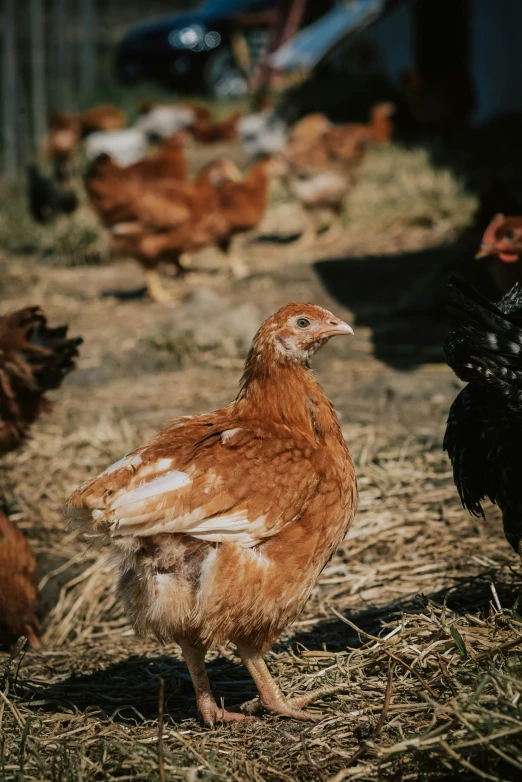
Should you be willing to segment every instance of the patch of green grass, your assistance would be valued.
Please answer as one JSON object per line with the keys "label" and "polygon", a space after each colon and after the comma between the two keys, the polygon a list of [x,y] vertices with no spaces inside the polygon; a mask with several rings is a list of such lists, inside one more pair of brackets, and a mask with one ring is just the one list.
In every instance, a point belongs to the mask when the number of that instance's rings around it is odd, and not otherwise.
{"label": "patch of green grass", "polygon": [[51,223],[43,225],[34,221],[28,210],[25,183],[21,178],[14,182],[3,185],[0,194],[2,209],[0,213],[0,249],[10,254],[27,255],[37,255],[42,263],[59,266],[100,265],[108,263],[108,253],[98,222],[93,214],[81,205],[73,216],[61,216]]}
{"label": "patch of green grass", "polygon": [[168,352],[181,367],[187,360],[198,352],[198,347],[192,331],[174,331],[167,329],[162,329],[147,336],[143,339],[143,343],[147,346],[157,351]]}
{"label": "patch of green grass", "polygon": [[374,231],[394,225],[416,228],[450,227],[454,229],[462,229],[469,223],[476,208],[476,198],[467,191],[463,183],[450,169],[434,166],[428,148],[407,149],[399,145],[374,147],[368,154],[363,164],[358,183],[350,197],[349,214],[351,221],[373,226]]}

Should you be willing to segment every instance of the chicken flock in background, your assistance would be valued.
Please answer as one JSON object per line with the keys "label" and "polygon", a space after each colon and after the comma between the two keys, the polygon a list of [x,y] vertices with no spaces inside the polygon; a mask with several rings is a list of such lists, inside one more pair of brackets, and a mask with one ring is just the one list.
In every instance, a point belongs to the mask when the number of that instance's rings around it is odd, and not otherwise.
{"label": "chicken flock in background", "polygon": [[[243,720],[262,711],[304,721],[318,721],[323,716],[305,711],[305,706],[342,688],[325,686],[299,697],[285,698],[262,659],[280,634],[299,614],[318,576],[346,534],[357,507],[357,485],[353,466],[334,408],[310,372],[310,358],[333,336],[354,334],[350,326],[320,307],[296,302],[282,308],[261,325],[249,350],[238,396],[231,405],[207,414],[175,419],[171,426],[82,486],[68,500],[68,514],[84,531],[109,541],[117,571],[119,593],[136,633],[179,643],[193,682],[199,715],[205,725]],[[258,689],[259,697],[233,712],[215,702],[205,670],[206,651],[229,641],[235,644]]]}
{"label": "chicken flock in background", "polygon": [[[238,239],[241,234],[254,234],[265,216],[270,198],[270,182],[279,177],[306,213],[307,222],[300,244],[313,242],[324,225],[339,230],[347,197],[355,185],[368,144],[387,142],[392,138],[394,105],[382,102],[371,109],[369,122],[336,127],[322,114],[304,117],[274,145],[265,144],[265,152],[242,173],[230,159],[217,158],[190,177],[186,149],[190,143],[210,144],[229,141],[245,130],[249,120],[236,111],[223,119],[216,119],[208,107],[197,103],[155,104],[146,101],[139,106],[139,117],[133,126],[125,128],[126,116],[109,106],[101,106],[79,115],[55,114],[51,116],[51,129],[43,151],[52,160],[53,178],[45,177],[34,164],[30,167],[28,184],[30,213],[39,221],[48,221],[61,213],[70,214],[79,202],[70,182],[76,153],[82,141],[88,164],[84,179],[88,200],[107,232],[113,253],[135,259],[144,269],[148,294],[153,301],[165,303],[170,299],[157,272],[162,264],[173,265],[181,277],[186,272],[190,254],[210,246],[221,250],[225,268],[237,279],[249,273]],[[275,117],[274,111],[266,109],[257,116]],[[158,145],[150,151],[150,143]]]}
{"label": "chicken flock in background", "polygon": [[[67,338],[67,327],[49,328],[44,315],[38,307],[29,307],[0,318],[0,456],[5,455],[22,444],[31,426],[42,412],[50,410],[50,404],[46,397],[47,392],[60,386],[64,378],[74,367],[81,338]],[[11,643],[24,634],[33,648],[39,647],[39,631],[37,617],[38,598],[36,564],[33,553],[24,535],[8,517],[3,508],[0,508],[0,644]]]}

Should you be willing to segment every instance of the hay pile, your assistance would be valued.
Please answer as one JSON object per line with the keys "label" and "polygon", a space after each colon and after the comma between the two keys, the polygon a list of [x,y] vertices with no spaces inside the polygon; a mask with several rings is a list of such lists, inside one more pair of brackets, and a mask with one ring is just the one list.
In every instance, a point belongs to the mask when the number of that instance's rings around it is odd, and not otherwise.
{"label": "hay pile", "polygon": [[[300,692],[323,683],[346,683],[347,691],[317,706],[327,714],[324,723],[311,727],[267,717],[253,724],[204,731],[197,726],[190,678],[176,648],[136,640],[113,596],[111,576],[98,551],[84,551],[74,533],[63,533],[58,506],[70,487],[136,444],[138,432],[114,419],[103,419],[96,430],[76,429],[63,436],[57,425],[41,424],[33,442],[8,465],[11,475],[18,475],[20,522],[42,510],[42,525],[36,546],[38,555],[60,562],[42,578],[43,596],[52,582],[62,585],[45,622],[44,651],[5,659],[0,720],[4,737],[2,772],[8,780],[21,771],[26,779],[155,779],[158,774],[158,704],[160,681],[164,680],[165,715],[162,736],[166,779],[309,780],[453,779],[459,768],[463,778],[517,779],[522,745],[520,646],[522,642],[522,620],[514,603],[522,588],[522,579],[501,536],[498,519],[492,518],[486,527],[467,517],[458,505],[438,438],[418,437],[407,440],[396,431],[358,425],[343,427],[356,459],[361,483],[361,508],[355,526],[331,564],[324,571],[302,616],[270,654],[269,665],[285,692]],[[254,687],[231,648],[213,655],[208,669],[217,695],[230,705],[254,696]]]}

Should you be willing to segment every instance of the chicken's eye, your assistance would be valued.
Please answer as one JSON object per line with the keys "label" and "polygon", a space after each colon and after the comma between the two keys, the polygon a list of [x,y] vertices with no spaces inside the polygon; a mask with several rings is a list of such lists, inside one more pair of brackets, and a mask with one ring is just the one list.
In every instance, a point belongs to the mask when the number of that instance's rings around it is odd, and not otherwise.
{"label": "chicken's eye", "polygon": [[512,230],[509,230],[505,233],[503,238],[509,241],[513,241],[516,237],[516,232],[514,229],[510,229]]}
{"label": "chicken's eye", "polygon": [[297,319],[297,324],[299,328],[304,329],[308,328],[310,325],[310,321],[307,319],[302,317]]}

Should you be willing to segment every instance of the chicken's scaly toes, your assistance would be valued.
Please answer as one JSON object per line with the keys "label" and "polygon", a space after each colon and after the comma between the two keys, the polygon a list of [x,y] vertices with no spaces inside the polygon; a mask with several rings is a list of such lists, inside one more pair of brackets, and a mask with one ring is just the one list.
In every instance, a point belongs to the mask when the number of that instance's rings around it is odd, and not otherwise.
{"label": "chicken's scaly toes", "polygon": [[305,707],[325,697],[340,692],[347,691],[349,685],[345,684],[338,685],[327,685],[316,689],[303,695],[287,698],[283,700],[269,704],[263,704],[259,697],[253,699],[242,704],[240,708],[243,713],[249,715],[258,715],[264,711],[270,714],[284,716],[303,721],[318,722],[325,718],[324,714],[304,711]]}
{"label": "chicken's scaly toes", "polygon": [[216,708],[199,714],[200,720],[203,726],[213,730],[216,725],[227,723],[253,721],[253,716],[249,716],[241,712],[231,712],[216,706]]}
{"label": "chicken's scaly toes", "polygon": [[264,712],[273,716],[279,716],[306,722],[319,722],[325,718],[325,714],[308,712],[298,708],[294,708],[289,702],[283,701],[271,704],[263,704],[257,697],[251,701],[245,703],[240,707],[244,714],[249,715],[259,715]]}
{"label": "chicken's scaly toes", "polygon": [[302,709],[311,704],[325,697],[341,692],[346,692],[348,689],[348,684],[341,684],[337,685],[326,685],[299,696],[291,697],[286,699],[287,704],[296,709]]}
{"label": "chicken's scaly toes", "polygon": [[287,700],[270,704],[263,704],[259,698],[256,698],[243,704],[240,707],[243,713],[250,716],[258,716],[264,712],[273,716],[281,716],[299,721],[314,722],[319,722],[325,718],[325,714],[308,712],[302,709],[294,707],[291,700]]}

